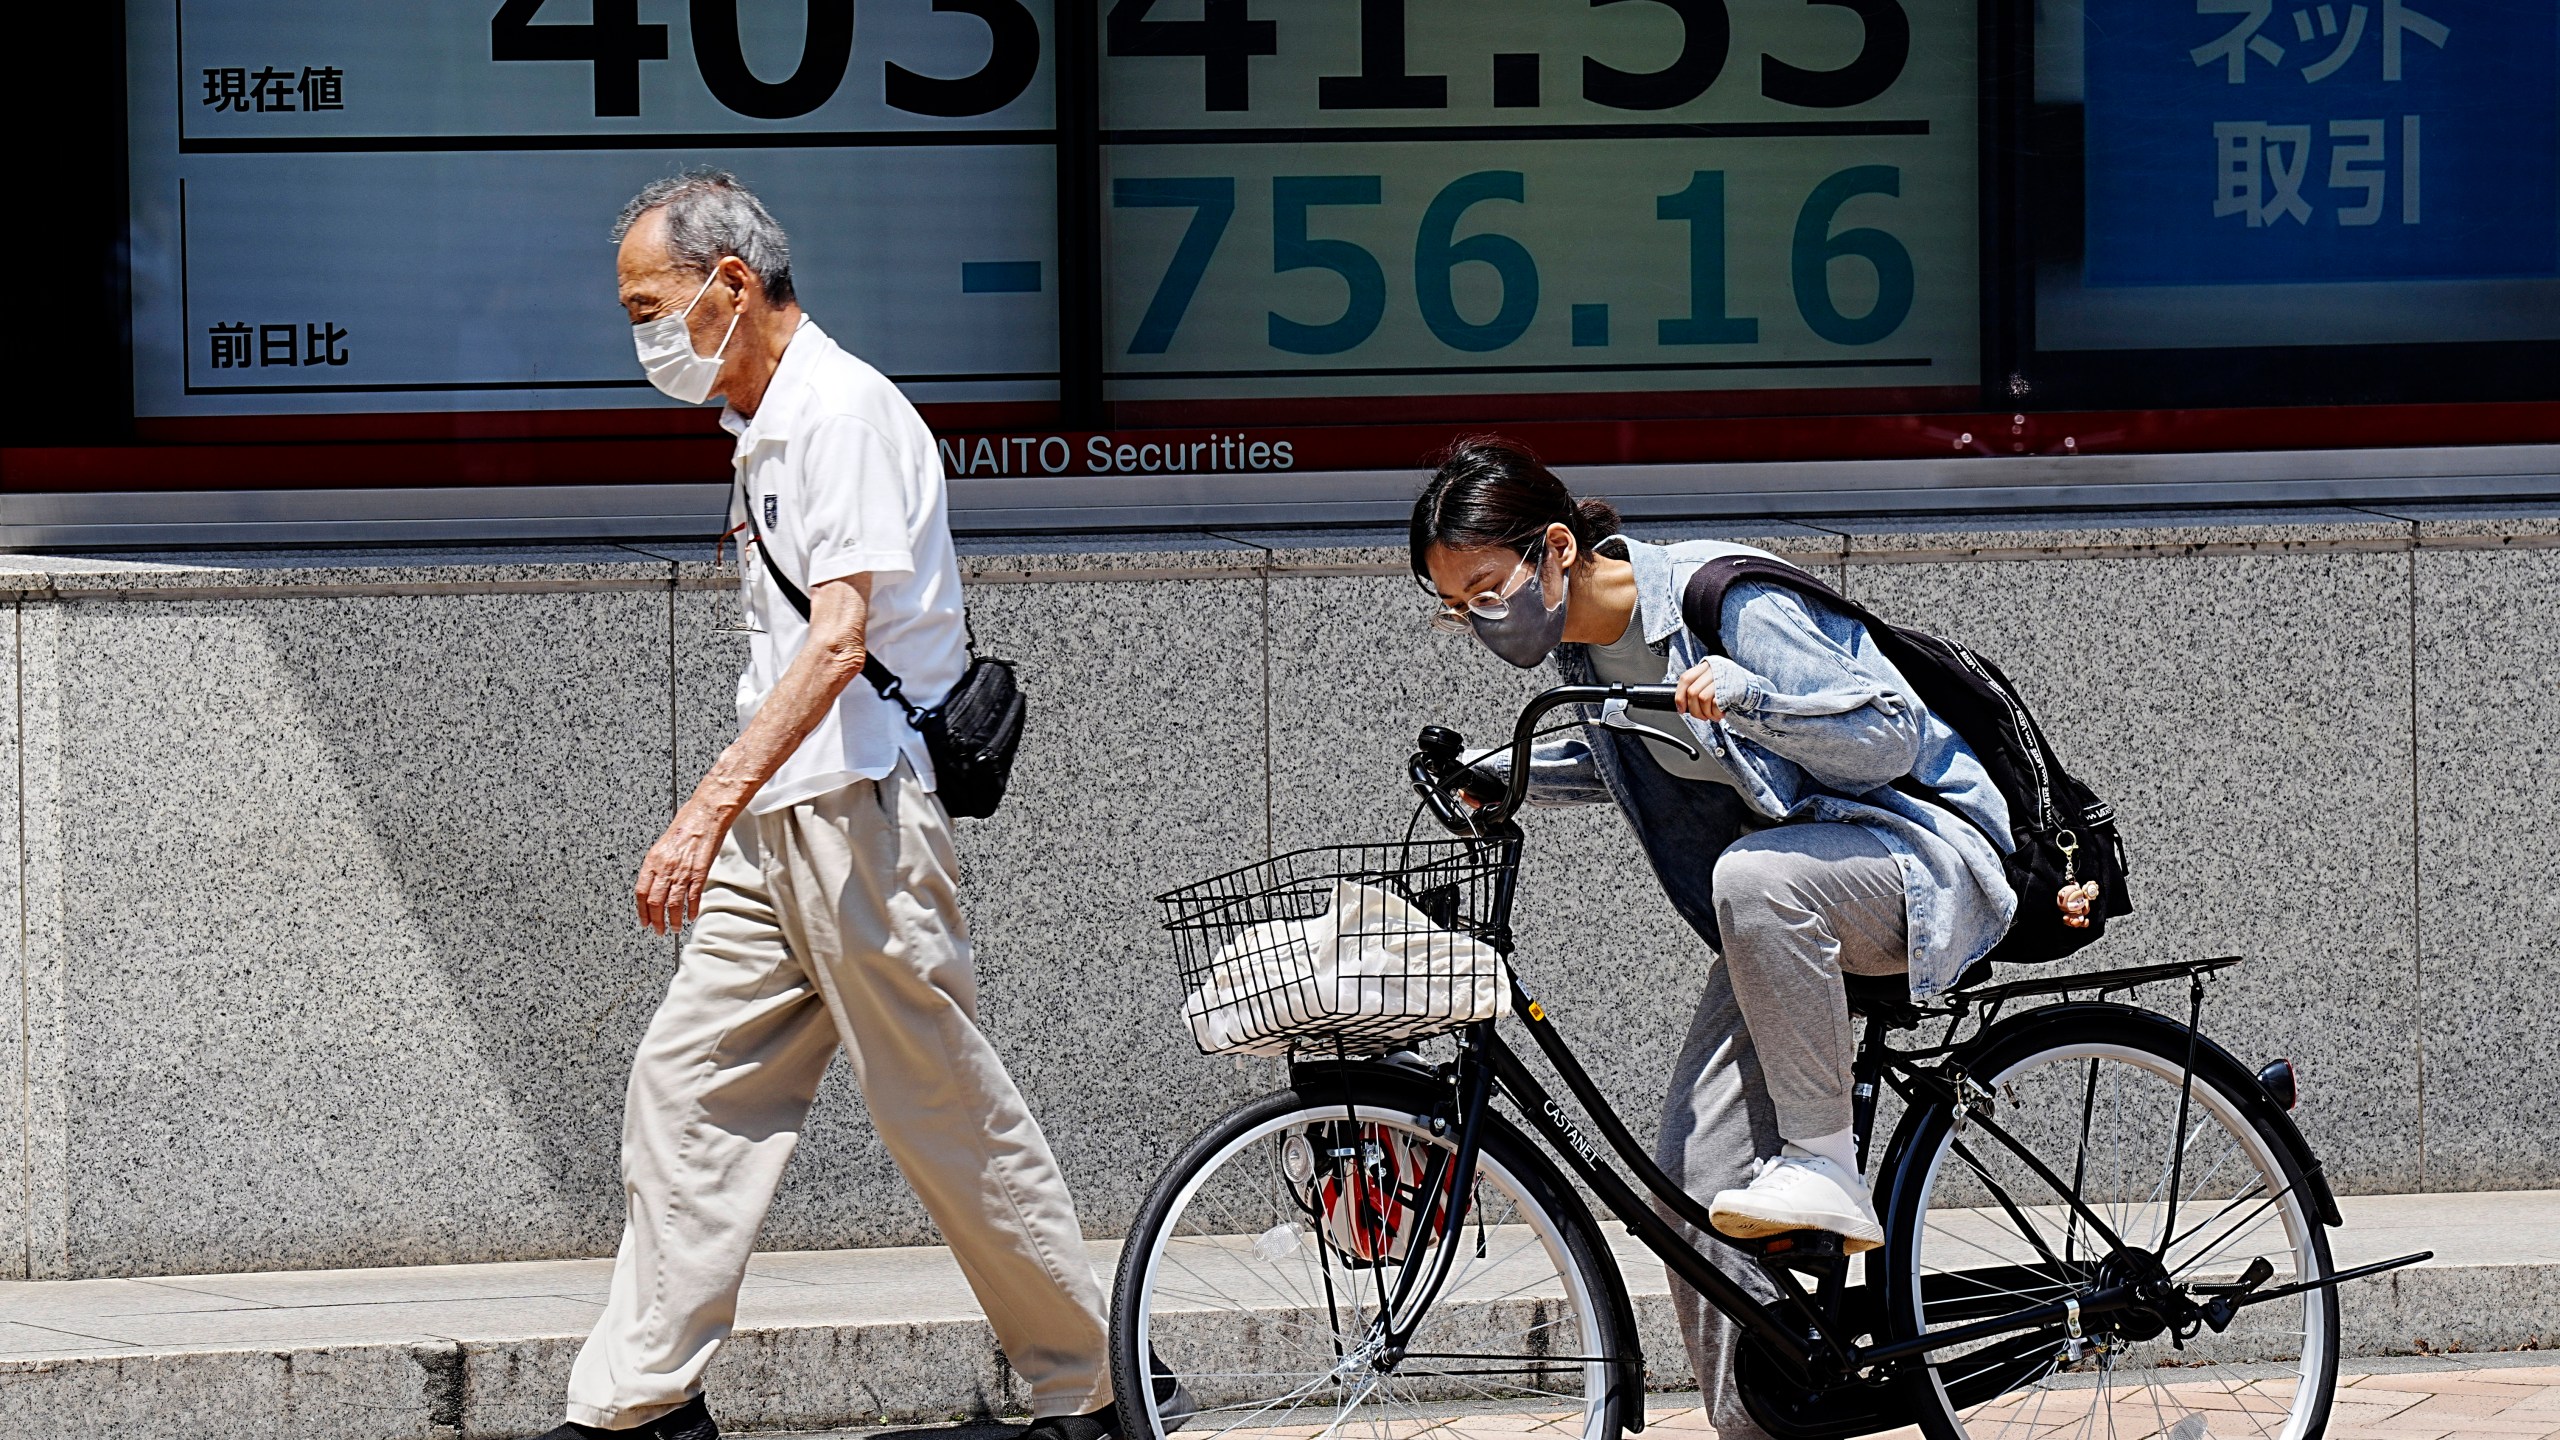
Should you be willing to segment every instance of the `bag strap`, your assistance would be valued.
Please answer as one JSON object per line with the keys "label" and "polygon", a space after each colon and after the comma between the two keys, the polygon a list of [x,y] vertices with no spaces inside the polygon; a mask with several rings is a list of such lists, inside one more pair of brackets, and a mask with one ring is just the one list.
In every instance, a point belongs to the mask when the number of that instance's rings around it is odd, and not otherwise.
{"label": "bag strap", "polygon": [[[1809,572],[1787,562],[1766,557],[1746,555],[1719,557],[1700,566],[1683,590],[1682,620],[1713,655],[1729,655],[1720,629],[1723,599],[1734,585],[1748,581],[1763,582],[1816,598],[1861,624],[1897,667],[1908,670],[1908,658],[1899,654],[1899,630]],[[1886,786],[1913,799],[1947,811],[1965,821],[2001,851],[2003,841],[1970,814],[1958,808],[1907,773]],[[1906,683],[1917,684],[1906,672]]]}
{"label": "bag strap", "polygon": [[1750,580],[1767,583],[1818,599],[1866,627],[1882,647],[1889,647],[1888,624],[1808,571],[1773,557],[1738,555],[1715,558],[1702,564],[1692,575],[1683,592],[1681,609],[1684,622],[1705,644],[1709,654],[1730,656],[1720,629],[1723,600],[1733,586]]}
{"label": "bag strap", "polygon": [[[762,538],[752,497],[741,488],[739,492],[753,543],[764,568],[786,600],[807,624],[812,620],[812,606],[807,593],[784,573]],[[903,695],[902,680],[867,647],[861,676],[885,699],[899,706],[912,726],[918,724],[924,714]]]}

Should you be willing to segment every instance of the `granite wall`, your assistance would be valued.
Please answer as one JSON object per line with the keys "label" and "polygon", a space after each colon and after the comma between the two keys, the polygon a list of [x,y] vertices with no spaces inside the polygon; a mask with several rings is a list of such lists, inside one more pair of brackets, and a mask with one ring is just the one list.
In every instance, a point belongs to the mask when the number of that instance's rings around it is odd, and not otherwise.
{"label": "granite wall", "polygon": [[[628,877],[676,798],[726,740],[740,641],[728,573],[703,554],[611,549],[10,559],[0,850],[0,1277],[69,1277],[608,1254],[619,1222],[615,1148],[626,1059],[673,966],[673,947],[630,921]],[[1823,568],[1878,609],[1924,619],[2001,657],[2058,728],[2067,756],[2121,807],[2143,907],[2100,952],[2111,962],[2240,951],[2254,961],[2215,989],[2213,1029],[2251,1057],[2289,1052],[2305,1070],[2303,1121],[2348,1189],[2554,1186],[2555,1024],[2541,998],[2560,978],[2560,839],[2537,821],[2560,770],[2544,712],[2560,654],[2560,521],[2504,511],[2435,509],[1730,529]],[[1185,1041],[1151,895],[1274,849],[1400,834],[1411,809],[1396,772],[1421,723],[1492,734],[1539,682],[1429,629],[1398,554],[1364,537],[1254,534],[971,546],[972,616],[983,648],[1023,660],[1035,722],[1004,813],[959,827],[988,1027],[1035,1102],[1096,1234],[1117,1234],[1169,1150],[1220,1108],[1273,1082],[1273,1063],[1202,1059]],[[1523,886],[1523,967],[1644,1130],[1702,965],[1611,813],[1539,812]],[[764,1236],[771,1249],[913,1242],[931,1238],[837,1066]]]}

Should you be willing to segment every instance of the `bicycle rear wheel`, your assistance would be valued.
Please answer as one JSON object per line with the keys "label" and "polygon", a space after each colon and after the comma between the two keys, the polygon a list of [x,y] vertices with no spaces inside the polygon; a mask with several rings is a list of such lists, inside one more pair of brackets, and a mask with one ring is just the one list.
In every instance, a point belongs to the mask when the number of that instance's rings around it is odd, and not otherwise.
{"label": "bicycle rear wheel", "polygon": [[1434,1134],[1431,1090],[1355,1078],[1348,1088],[1332,1078],[1251,1101],[1209,1128],[1176,1160],[1144,1202],[1117,1269],[1112,1341],[1123,1437],[1154,1440],[1181,1429],[1187,1440],[1267,1440],[1311,1435],[1486,1440],[1532,1432],[1590,1440],[1618,1440],[1627,1383],[1614,1265],[1579,1202],[1515,1130],[1488,1115],[1468,1216],[1445,1284],[1398,1358],[1381,1351],[1380,1311],[1407,1265],[1426,1266],[1440,1233],[1424,1224],[1433,1156],[1454,1157],[1454,1133]]}
{"label": "bicycle rear wheel", "polygon": [[[2332,1274],[2326,1231],[2294,1153],[2263,1117],[2266,1101],[2244,1068],[2207,1043],[2187,1087],[2188,1031],[2161,1016],[2116,1005],[2080,1005],[2020,1018],[1996,1033],[1966,1069],[1991,1095],[1989,1118],[2018,1148],[1939,1107],[1915,1114],[1899,1147],[1886,1249],[1890,1323],[1902,1339],[2146,1278],[2200,1304],[2252,1281],[2263,1291]],[[2339,1362],[2336,1291],[2321,1288],[2239,1309],[2228,1329],[2163,1324],[2157,1310],[2088,1318],[2076,1337],[2067,1323],[1936,1352],[1910,1397],[1931,1440],[2315,1440],[2324,1432]]]}

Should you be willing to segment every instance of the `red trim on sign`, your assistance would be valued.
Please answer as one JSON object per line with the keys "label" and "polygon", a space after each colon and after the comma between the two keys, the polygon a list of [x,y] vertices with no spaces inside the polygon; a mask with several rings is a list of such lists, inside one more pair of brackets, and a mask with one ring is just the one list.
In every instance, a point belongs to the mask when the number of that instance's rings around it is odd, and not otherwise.
{"label": "red trim on sign", "polygon": [[2560,442],[2560,401],[2491,404],[2274,408],[2270,409],[1973,413],[1836,417],[1742,417],[1720,420],[1558,423],[1534,423],[1502,427],[1556,464],[1687,463],[2287,450],[2317,450]]}
{"label": "red trim on sign", "polygon": [[[1732,462],[2560,443],[2560,402],[2163,411],[1740,416],[1675,419],[1574,419],[1541,415],[1560,397],[1500,398],[1516,418],[1491,420],[1120,430],[1107,433],[1111,445],[1189,446],[1238,441],[1289,445],[1290,463],[1264,465],[1264,472],[1417,468],[1456,435],[1492,428],[1525,441],[1556,465]],[[0,449],[0,489],[21,493],[721,482],[729,475],[730,439],[706,425],[709,411],[648,410],[460,416],[335,417],[150,422],[168,444]],[[929,422],[953,450],[984,440],[1015,459],[997,473],[1091,475],[1089,433],[1037,430],[997,407],[926,407]],[[1066,444],[1073,456],[1061,472],[1038,463],[1044,441]],[[581,429],[601,424],[673,425],[644,435]],[[1620,397],[1594,396],[1574,403],[1613,406]]]}
{"label": "red trim on sign", "polygon": [[1595,410],[1617,420],[1690,419],[1742,416],[1875,415],[1950,410],[1977,403],[1979,386],[1847,389],[1557,393],[1224,400],[1164,400],[1117,402],[1109,408],[1120,427],[1299,427],[1315,425],[1460,424],[1507,426],[1542,420],[1588,420]]}

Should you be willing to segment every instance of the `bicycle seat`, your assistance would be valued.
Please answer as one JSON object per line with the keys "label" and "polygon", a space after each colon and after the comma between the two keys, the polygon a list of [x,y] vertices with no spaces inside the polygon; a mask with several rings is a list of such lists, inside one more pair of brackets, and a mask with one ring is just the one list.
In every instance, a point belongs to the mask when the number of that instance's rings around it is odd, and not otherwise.
{"label": "bicycle seat", "polygon": [[1910,1009],[1908,982],[1905,976],[1898,974],[1877,976],[1845,974],[1843,978],[1849,1012],[1860,1016]]}
{"label": "bicycle seat", "polygon": [[[1900,974],[1874,976],[1843,974],[1849,1012],[1860,1015],[1889,1015],[1912,1010],[1907,976]],[[1948,994],[1987,982],[1993,972],[1989,960],[1979,960],[1967,969]]]}

